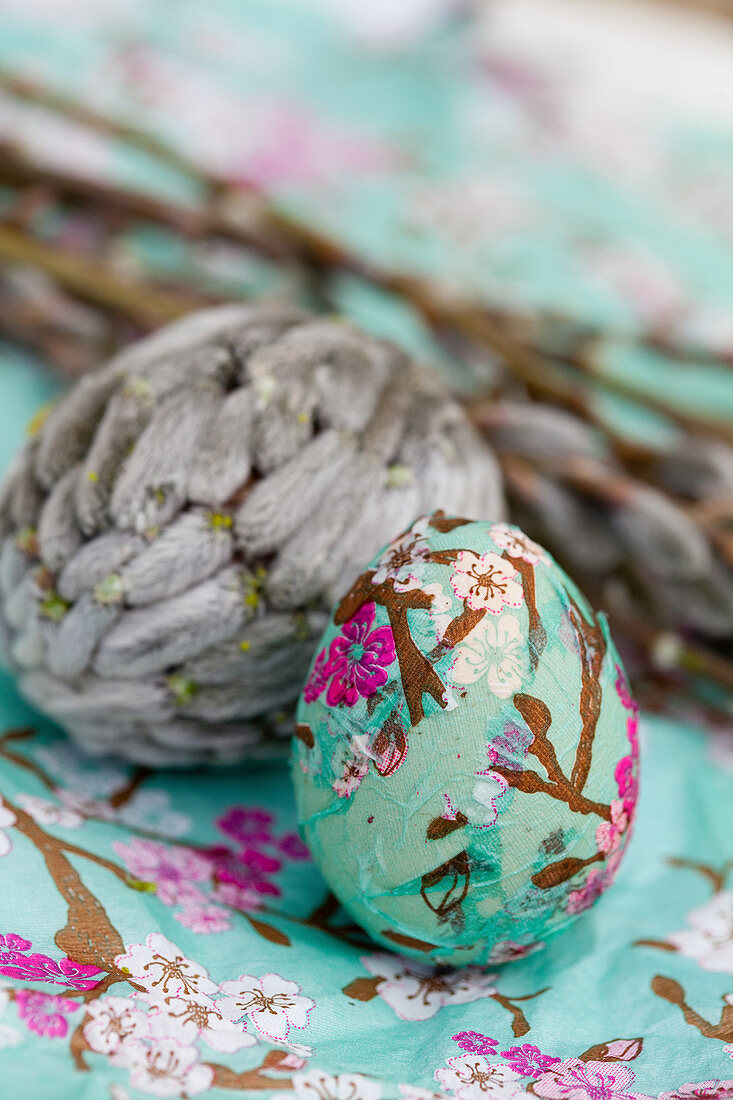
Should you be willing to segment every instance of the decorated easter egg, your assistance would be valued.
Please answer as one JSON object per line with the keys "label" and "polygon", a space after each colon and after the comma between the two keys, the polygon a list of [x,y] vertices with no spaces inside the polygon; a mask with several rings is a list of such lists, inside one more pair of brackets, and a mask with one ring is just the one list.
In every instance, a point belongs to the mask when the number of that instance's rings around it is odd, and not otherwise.
{"label": "decorated easter egg", "polygon": [[334,610],[318,648],[298,706],[293,773],[301,832],[331,889],[355,920],[378,942],[400,952],[449,965],[502,962],[527,954],[574,921],[612,883],[629,838],[638,788],[637,710],[603,616],[595,614],[577,588],[546,551],[513,526],[448,517],[439,512],[422,518],[375,557]]}

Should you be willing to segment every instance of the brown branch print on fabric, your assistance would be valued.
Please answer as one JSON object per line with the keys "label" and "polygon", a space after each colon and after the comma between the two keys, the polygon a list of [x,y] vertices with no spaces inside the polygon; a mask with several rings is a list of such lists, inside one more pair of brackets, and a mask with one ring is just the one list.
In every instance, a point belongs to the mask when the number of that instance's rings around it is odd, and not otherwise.
{"label": "brown branch print on fabric", "polygon": [[[700,875],[712,888],[712,898],[723,891],[729,872],[733,867],[733,861],[728,861],[719,868],[700,862],[679,857],[669,857],[666,861],[669,866],[692,871]],[[678,953],[679,949],[674,942],[664,939],[641,938],[634,941],[632,945],[638,947],[648,947],[670,953]]]}
{"label": "brown branch print on fabric", "polygon": [[126,805],[134,796],[142,784],[152,773],[150,768],[140,766],[135,768],[129,780],[118,790],[111,795],[109,799],[110,805],[116,809],[119,809]]}
{"label": "brown branch print on fabric", "polygon": [[67,853],[78,855],[110,871],[126,882],[130,881],[127,873],[109,860],[51,836],[43,829],[23,810],[4,797],[3,801],[16,817],[16,827],[39,851],[58,890],[68,907],[67,924],[54,936],[55,944],[74,962],[94,965],[112,977],[115,982],[127,979],[115,966],[114,959],[125,951],[121,936],[111,923],[103,906],[84,884],[79,874],[66,857]]}
{"label": "brown branch print on fabric", "polygon": [[[94,863],[113,874],[127,885],[131,885],[130,877],[124,869],[105,857],[50,835],[25,811],[3,795],[2,802],[15,817],[14,827],[26,837],[42,856],[53,882],[67,906],[67,924],[54,935],[55,944],[72,961],[97,967],[105,976],[92,988],[84,991],[67,989],[61,996],[79,998],[86,1004],[105,993],[118,982],[124,982],[134,989],[140,989],[129,975],[116,968],[115,958],[125,953],[125,944],[98,898],[88,889],[66,856],[73,855]],[[269,1051],[260,1066],[240,1073],[215,1063],[202,1063],[214,1070],[213,1087],[241,1090],[270,1090],[274,1079],[266,1074],[268,1070],[288,1068],[282,1064],[288,1052]],[[0,754],[17,766],[33,772],[46,788],[55,793],[56,788],[50,777],[34,762],[8,749],[8,742],[28,738],[35,731],[24,729],[7,731],[0,739]],[[69,1050],[78,1071],[90,1071],[84,1055],[92,1050],[84,1037],[84,1028],[91,1018],[86,1011],[70,1037]],[[149,773],[146,768],[138,768],[117,794],[114,805],[118,808],[129,800]],[[290,942],[285,934],[249,914],[243,914],[253,929],[272,942],[288,946]],[[333,935],[339,934],[328,926],[325,916],[322,922],[304,920],[299,923],[311,924]],[[292,1077],[277,1077],[279,1089],[292,1089]]]}
{"label": "brown branch print on fabric", "polygon": [[716,1039],[726,1043],[733,1043],[733,1003],[727,1000],[730,994],[723,995],[723,1006],[719,1022],[713,1025],[687,1003],[684,989],[678,982],[671,978],[661,975],[656,975],[652,980],[651,985],[652,991],[660,998],[680,1008],[686,1023],[695,1028],[705,1037]]}
{"label": "brown branch print on fabric", "polygon": [[667,862],[670,866],[694,871],[699,874],[711,884],[714,895],[721,892],[724,888],[729,871],[733,866],[733,861],[727,862],[719,869],[710,865],[695,861],[677,857],[670,857]]}
{"label": "brown branch print on fabric", "polygon": [[214,1072],[213,1086],[224,1089],[262,1091],[272,1090],[276,1085],[278,1089],[293,1089],[292,1077],[269,1076],[268,1071],[287,1069],[288,1051],[270,1050],[259,1067],[238,1073],[226,1066],[216,1063],[206,1063]]}
{"label": "brown branch print on fabric", "polygon": [[519,1003],[532,999],[548,991],[551,987],[544,987],[535,993],[519,997],[507,997],[497,992],[489,996],[512,1014],[512,1031],[515,1037],[521,1037],[529,1032],[530,1027],[523,1010],[519,1007]]}
{"label": "brown branch print on fabric", "polygon": [[79,1071],[88,1071],[90,1068],[84,1058],[84,1054],[91,1051],[91,1049],[84,1036],[83,1030],[90,1017],[86,1012],[72,1033],[70,1041],[70,1052],[74,1060],[75,1068]]}
{"label": "brown branch print on fabric", "polygon": [[[407,960],[406,972],[410,979],[416,983],[416,988],[411,988],[410,999],[416,1001],[437,993],[450,993],[456,977],[461,972],[446,967],[436,966],[434,971],[426,974],[423,970],[411,972]],[[530,1025],[520,1004],[538,997],[549,990],[549,986],[522,996],[507,996],[496,990],[492,993],[487,993],[486,998],[494,1001],[512,1015],[512,1031],[515,1037],[521,1037],[530,1031]],[[343,987],[342,992],[347,998],[366,1003],[378,996],[380,988],[386,981],[385,977],[378,975],[367,977],[358,977]],[[425,949],[433,949],[434,945],[425,944]]]}

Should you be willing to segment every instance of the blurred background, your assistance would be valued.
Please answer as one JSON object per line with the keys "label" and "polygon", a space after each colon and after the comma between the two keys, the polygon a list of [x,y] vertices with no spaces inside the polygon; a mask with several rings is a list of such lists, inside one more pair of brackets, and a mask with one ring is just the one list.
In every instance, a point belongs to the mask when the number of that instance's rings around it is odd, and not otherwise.
{"label": "blurred background", "polygon": [[720,733],[731,724],[733,676],[733,2],[724,0],[279,0],[0,0],[0,466],[5,467],[39,405],[126,343],[201,304],[234,299],[295,300],[319,312],[343,314],[408,348],[446,376],[501,459],[510,516],[550,548],[598,605],[607,608],[645,706],[679,710]]}

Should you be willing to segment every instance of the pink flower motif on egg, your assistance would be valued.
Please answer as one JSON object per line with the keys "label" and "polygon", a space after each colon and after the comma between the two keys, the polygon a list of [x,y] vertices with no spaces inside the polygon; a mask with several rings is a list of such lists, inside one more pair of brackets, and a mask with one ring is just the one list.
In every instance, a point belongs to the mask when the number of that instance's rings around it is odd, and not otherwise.
{"label": "pink flower motif on egg", "polygon": [[497,764],[507,769],[519,771],[523,767],[533,735],[528,728],[521,728],[515,725],[508,725],[488,743],[487,750],[488,757],[491,764]]}
{"label": "pink flower motif on egg", "polygon": [[569,893],[566,907],[568,913],[575,915],[591,907],[604,891],[606,884],[604,872],[597,868],[593,868],[581,887]]}
{"label": "pink flower motif on egg", "polygon": [[340,798],[350,797],[358,788],[369,770],[370,758],[364,751],[361,738],[353,737],[350,743],[342,745],[341,752],[334,758],[334,764],[337,774],[332,784],[332,788]]}
{"label": "pink flower motif on egg", "polygon": [[508,524],[501,523],[492,525],[490,532],[491,537],[495,543],[508,553],[511,557],[521,559],[532,565],[537,565],[540,561],[547,561],[547,553],[542,547],[527,536],[518,528]]}
{"label": "pink flower motif on egg", "polygon": [[638,796],[639,748],[638,731],[638,706],[630,695],[623,671],[617,665],[616,690],[623,707],[627,712],[627,736],[630,746],[630,753],[618,762],[614,774],[620,798],[623,803],[623,809],[630,823],[633,817]]}
{"label": "pink flower motif on egg", "polygon": [[314,666],[306,683],[304,689],[303,696],[306,703],[312,703],[321,695],[328,682],[329,675],[327,671],[328,661],[329,660],[328,651],[324,649],[317,656]]}
{"label": "pink flower motif on egg", "polygon": [[637,704],[631,695],[625,675],[622,669],[617,664],[616,669],[616,678],[615,685],[617,693],[625,709],[634,711],[638,710]]}
{"label": "pink flower motif on egg", "polygon": [[508,788],[508,781],[497,772],[488,770],[477,774],[479,777],[473,788],[473,800],[467,809],[468,816],[474,825],[481,828],[490,828],[495,824],[499,813],[499,802]]}
{"label": "pink flower motif on egg", "polygon": [[425,516],[417,520],[410,529],[392,541],[379,559],[371,582],[376,586],[391,580],[395,591],[403,592],[420,587],[420,583],[426,567],[430,561],[430,546],[428,541],[430,517]]}
{"label": "pink flower motif on egg", "polygon": [[315,701],[328,683],[326,698],[327,706],[354,706],[360,698],[372,695],[387,682],[389,666],[395,661],[395,646],[391,628],[385,625],[374,628],[375,604],[365,604],[343,627],[340,634],[331,642],[327,659],[323,650],[319,655],[305,689],[306,702]]}
{"label": "pink flower motif on egg", "polygon": [[480,555],[468,550],[461,550],[456,557],[450,582],[456,595],[465,602],[467,607],[472,610],[485,610],[498,615],[504,607],[519,608],[524,599],[522,586],[518,578],[517,570],[505,559],[492,551]]}
{"label": "pink flower motif on egg", "polygon": [[615,769],[615,777],[619,794],[622,800],[623,807],[627,817],[633,815],[638,795],[638,780],[636,764],[632,756],[626,756],[620,760]]}
{"label": "pink flower motif on egg", "polygon": [[519,620],[509,613],[503,613],[496,618],[485,616],[456,649],[456,653],[450,671],[451,681],[461,686],[477,682],[485,677],[490,691],[499,698],[507,698],[520,690],[524,673],[524,647]]}
{"label": "pink flower motif on egg", "polygon": [[527,957],[545,946],[543,941],[531,943],[522,943],[511,940],[505,940],[497,943],[492,947],[488,960],[489,965],[503,963]]}
{"label": "pink flower motif on egg", "polygon": [[597,827],[595,835],[596,844],[599,851],[609,854],[617,850],[621,844],[621,840],[628,827],[629,820],[622,801],[616,798],[610,803],[611,815],[611,821],[602,821]]}

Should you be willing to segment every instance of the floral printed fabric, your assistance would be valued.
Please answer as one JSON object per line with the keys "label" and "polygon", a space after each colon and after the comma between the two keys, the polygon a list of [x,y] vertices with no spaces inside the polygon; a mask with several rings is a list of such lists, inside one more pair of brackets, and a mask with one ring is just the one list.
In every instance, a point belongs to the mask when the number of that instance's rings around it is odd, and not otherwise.
{"label": "floral printed fabric", "polygon": [[[141,1100],[145,1097],[233,1097],[252,1092],[269,1100],[487,1100],[534,1096],[563,1100],[731,1100],[733,1096],[733,904],[730,795],[732,781],[718,737],[709,743],[697,731],[657,719],[641,720],[646,772],[634,837],[613,889],[571,930],[553,940],[542,953],[505,964],[447,969],[375,947],[339,910],[295,833],[293,797],[285,767],[191,774],[151,773],[79,757],[68,742],[37,719],[1,677],[0,810],[5,840],[0,868],[0,1096],[39,1100]],[[495,759],[510,762],[526,749],[520,735],[494,744]],[[602,841],[613,848],[618,819],[604,829]]]}
{"label": "floral printed fabric", "polygon": [[603,617],[595,615],[567,576],[541,547],[507,523],[478,522],[437,513],[421,518],[377,555],[336,607],[317,650],[298,710],[293,772],[303,834],[335,895],[380,943],[430,961],[454,965],[504,962],[540,946],[593,904],[614,879],[631,833],[638,791],[638,714]]}

